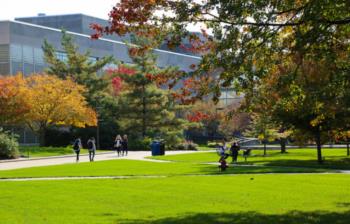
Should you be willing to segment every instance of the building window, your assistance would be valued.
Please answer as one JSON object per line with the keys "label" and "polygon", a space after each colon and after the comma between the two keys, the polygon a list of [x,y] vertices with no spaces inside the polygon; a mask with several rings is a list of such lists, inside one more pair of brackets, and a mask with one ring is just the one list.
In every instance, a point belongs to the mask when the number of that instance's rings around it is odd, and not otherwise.
{"label": "building window", "polygon": [[55,52],[55,54],[58,60],[62,61],[63,62],[67,62],[68,60],[68,58],[67,53],[61,52]]}

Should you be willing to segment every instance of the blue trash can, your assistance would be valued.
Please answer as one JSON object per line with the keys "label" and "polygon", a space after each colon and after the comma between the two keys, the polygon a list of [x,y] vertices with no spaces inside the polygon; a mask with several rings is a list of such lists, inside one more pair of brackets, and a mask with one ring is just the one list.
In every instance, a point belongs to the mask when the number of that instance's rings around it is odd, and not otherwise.
{"label": "blue trash can", "polygon": [[161,148],[160,150],[161,145],[159,141],[153,141],[151,144],[152,157],[153,156],[161,155]]}

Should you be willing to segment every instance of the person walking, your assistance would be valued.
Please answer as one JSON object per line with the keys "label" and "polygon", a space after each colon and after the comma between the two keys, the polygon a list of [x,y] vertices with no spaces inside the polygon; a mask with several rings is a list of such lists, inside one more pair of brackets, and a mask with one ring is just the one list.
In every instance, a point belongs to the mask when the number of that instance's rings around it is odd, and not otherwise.
{"label": "person walking", "polygon": [[124,155],[127,156],[128,154],[128,139],[126,133],[123,137],[122,142],[122,153],[123,157]]}
{"label": "person walking", "polygon": [[229,156],[229,155],[230,154],[226,153],[227,147],[225,140],[224,142],[223,140],[222,145],[219,146],[218,150],[217,150],[220,157],[219,161],[220,163],[222,159],[226,160]]}
{"label": "person walking", "polygon": [[120,135],[117,135],[115,139],[114,144],[115,154],[119,155],[117,156],[119,157],[121,152],[122,144],[122,139]]}
{"label": "person walking", "polygon": [[234,142],[231,147],[230,149],[232,157],[232,163],[236,163],[237,161],[237,159],[240,148],[237,142]]}
{"label": "person walking", "polygon": [[89,158],[90,162],[94,161],[95,154],[96,150],[96,146],[95,139],[96,138],[92,137],[88,140],[87,145],[89,153]]}
{"label": "person walking", "polygon": [[73,148],[73,149],[76,154],[76,162],[79,162],[79,158],[80,150],[82,147],[82,145],[80,137],[78,138],[74,141]]}

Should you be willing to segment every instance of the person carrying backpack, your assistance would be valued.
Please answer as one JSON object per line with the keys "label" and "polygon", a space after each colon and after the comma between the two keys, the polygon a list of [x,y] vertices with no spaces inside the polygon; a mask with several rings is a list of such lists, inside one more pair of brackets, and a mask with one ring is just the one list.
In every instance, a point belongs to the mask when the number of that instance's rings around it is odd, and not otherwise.
{"label": "person carrying backpack", "polygon": [[79,162],[79,158],[80,150],[82,147],[81,140],[82,139],[78,138],[74,141],[73,148],[73,149],[76,154],[76,162]]}
{"label": "person carrying backpack", "polygon": [[87,145],[89,153],[89,158],[90,162],[94,161],[95,154],[96,150],[95,138],[93,137],[92,137],[88,140]]}
{"label": "person carrying backpack", "polygon": [[124,135],[122,141],[122,153],[123,157],[125,154],[127,157],[128,153],[128,140],[127,135]]}

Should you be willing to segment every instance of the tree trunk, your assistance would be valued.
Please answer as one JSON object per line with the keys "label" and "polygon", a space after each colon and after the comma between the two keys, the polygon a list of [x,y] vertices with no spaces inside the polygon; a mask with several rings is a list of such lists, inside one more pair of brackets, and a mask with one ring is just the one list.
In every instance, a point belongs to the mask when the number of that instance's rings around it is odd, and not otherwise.
{"label": "tree trunk", "polygon": [[142,112],[143,116],[142,121],[142,136],[145,137],[146,135],[146,104],[145,89],[145,85],[143,85],[142,88]]}
{"label": "tree trunk", "polygon": [[347,156],[349,156],[350,154],[350,150],[349,146],[350,142],[348,140],[347,142]]}
{"label": "tree trunk", "polygon": [[283,138],[280,139],[281,153],[286,153],[286,140]]}
{"label": "tree trunk", "polygon": [[322,153],[321,149],[322,151],[321,140],[321,136],[319,128],[318,129],[316,133],[315,138],[317,146],[317,159],[319,164],[322,164],[323,162]]}
{"label": "tree trunk", "polygon": [[266,142],[264,142],[264,156],[266,156]]}
{"label": "tree trunk", "polygon": [[46,132],[46,128],[41,128],[43,129],[39,130],[39,145],[42,147],[47,146],[45,145],[46,143],[45,138]]}

